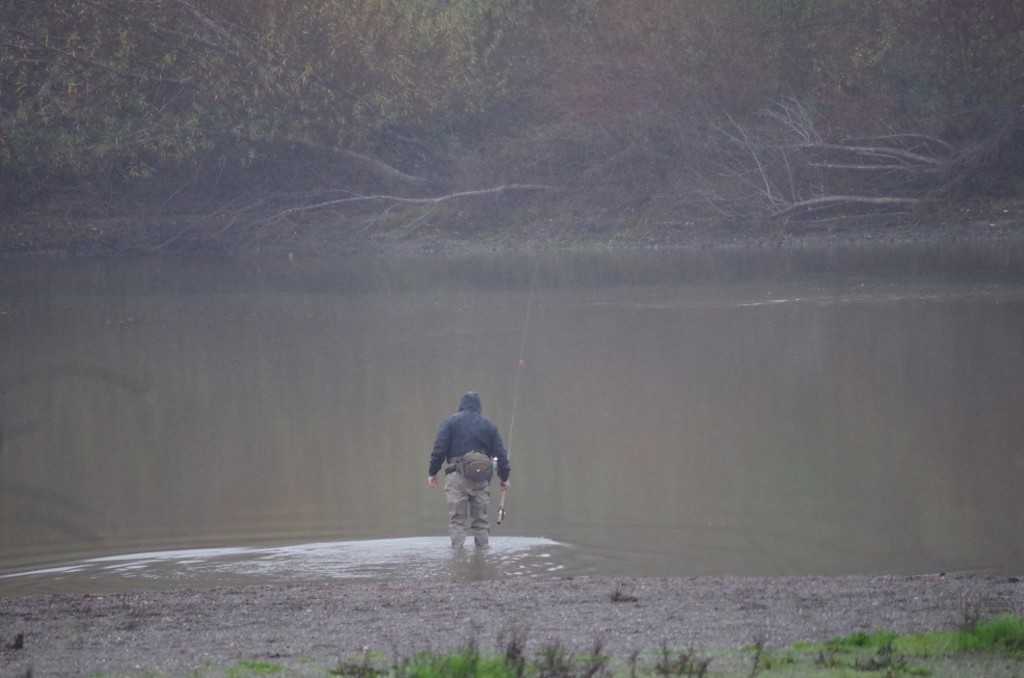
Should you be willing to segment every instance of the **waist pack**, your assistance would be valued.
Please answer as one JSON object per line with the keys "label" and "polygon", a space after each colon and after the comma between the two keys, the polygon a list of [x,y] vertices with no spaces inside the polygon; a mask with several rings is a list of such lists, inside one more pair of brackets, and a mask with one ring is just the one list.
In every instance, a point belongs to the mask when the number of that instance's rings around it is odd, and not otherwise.
{"label": "waist pack", "polygon": [[493,471],[493,465],[491,459],[485,454],[478,452],[468,452],[456,461],[456,468],[457,472],[467,479],[473,481],[488,481],[492,477]]}

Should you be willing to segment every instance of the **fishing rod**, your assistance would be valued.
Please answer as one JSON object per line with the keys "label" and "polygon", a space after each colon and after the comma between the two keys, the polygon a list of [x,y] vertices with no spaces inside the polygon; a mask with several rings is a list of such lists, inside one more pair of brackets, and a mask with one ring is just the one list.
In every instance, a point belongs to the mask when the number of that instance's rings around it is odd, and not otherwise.
{"label": "fishing rod", "polygon": [[[535,263],[528,294],[527,303],[523,324],[523,330],[513,392],[513,403],[506,448],[508,457],[511,457],[511,447],[517,409],[518,393],[521,376],[525,363],[525,348],[528,331],[530,312],[533,300],[540,260],[538,258]],[[497,514],[497,524],[501,525],[506,515],[505,503],[506,501],[507,489],[503,487]]]}

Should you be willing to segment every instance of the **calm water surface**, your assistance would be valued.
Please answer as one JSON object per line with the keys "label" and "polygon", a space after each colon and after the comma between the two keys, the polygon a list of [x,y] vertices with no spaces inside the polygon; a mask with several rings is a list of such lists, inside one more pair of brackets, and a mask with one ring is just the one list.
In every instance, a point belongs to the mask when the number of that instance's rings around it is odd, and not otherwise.
{"label": "calm water surface", "polygon": [[[905,573],[968,570],[1021,573],[1024,563],[1024,248],[1004,244],[970,248],[763,252],[569,254],[386,260],[290,261],[3,262],[0,266],[0,595],[327,578],[476,578],[586,574],[644,575]],[[506,523],[492,527],[493,549],[454,555],[446,545],[443,495],[424,482],[435,428],[467,389],[481,392],[485,411],[510,441],[513,472]]]}

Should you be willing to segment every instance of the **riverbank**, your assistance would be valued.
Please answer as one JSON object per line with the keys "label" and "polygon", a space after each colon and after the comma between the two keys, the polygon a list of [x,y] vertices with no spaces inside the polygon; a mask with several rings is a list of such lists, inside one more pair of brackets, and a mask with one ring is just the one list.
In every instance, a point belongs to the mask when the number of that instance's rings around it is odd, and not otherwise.
{"label": "riverbank", "polygon": [[14,676],[224,675],[221,671],[244,662],[269,662],[294,675],[324,675],[329,668],[367,656],[406,657],[421,651],[449,652],[473,642],[484,652],[500,649],[516,634],[524,635],[528,657],[553,644],[585,654],[600,640],[604,653],[619,657],[666,648],[686,651],[692,648],[721,665],[741,647],[762,643],[767,650],[881,629],[910,633],[957,627],[983,616],[1024,613],[1024,585],[1018,577],[938,574],[918,576],[622,578],[587,577],[409,584],[351,582],[316,585],[280,585],[99,595],[45,595],[0,599],[0,675]]}
{"label": "riverbank", "polygon": [[249,224],[182,218],[144,222],[123,218],[86,221],[28,215],[11,222],[0,222],[0,257],[120,258],[193,255],[237,257],[333,257],[361,254],[408,256],[447,254],[497,253],[558,249],[584,250],[673,248],[814,247],[1024,241],[1024,198],[972,202],[926,213],[875,219],[863,218],[831,221],[743,223],[728,221],[691,221],[672,215],[632,220],[603,217],[572,217],[562,221],[545,218],[531,219],[499,214],[484,216],[459,213],[427,219],[394,215],[386,221],[363,220],[307,222],[281,231]]}

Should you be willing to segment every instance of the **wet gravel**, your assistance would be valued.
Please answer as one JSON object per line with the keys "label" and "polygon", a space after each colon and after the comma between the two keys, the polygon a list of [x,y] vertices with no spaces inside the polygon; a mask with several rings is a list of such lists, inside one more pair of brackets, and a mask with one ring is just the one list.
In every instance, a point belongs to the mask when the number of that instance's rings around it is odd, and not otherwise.
{"label": "wet gravel", "polygon": [[390,585],[360,582],[313,585],[279,585],[98,595],[59,594],[0,599],[0,676],[140,675],[153,671],[168,675],[209,674],[244,661],[265,660],[298,672],[319,670],[378,651],[385,657],[406,657],[416,652],[458,650],[473,642],[483,651],[501,648],[513,636],[525,637],[528,656],[555,643],[572,652],[585,652],[601,640],[604,653],[622,656],[642,650],[736,648],[762,640],[769,648],[883,628],[905,633],[956,626],[972,616],[1024,612],[1024,586],[1017,577],[965,575],[843,577],[551,578]]}

